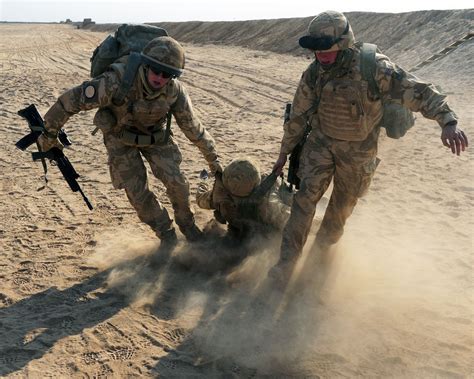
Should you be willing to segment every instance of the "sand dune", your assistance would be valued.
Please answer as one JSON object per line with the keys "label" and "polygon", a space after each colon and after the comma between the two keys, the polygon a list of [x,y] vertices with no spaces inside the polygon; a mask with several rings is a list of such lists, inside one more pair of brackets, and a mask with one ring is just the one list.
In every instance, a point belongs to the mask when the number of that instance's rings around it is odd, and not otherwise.
{"label": "sand dune", "polygon": [[[191,247],[182,239],[173,259],[159,267],[149,267],[148,258],[159,245],[152,232],[139,222],[124,193],[112,189],[100,135],[91,136],[93,111],[72,117],[66,128],[74,143],[67,155],[81,175],[80,183],[96,208],[90,213],[78,195],[71,192],[53,166],[50,171],[48,187],[44,188],[41,165],[31,162],[28,154],[15,149],[14,144],[28,129],[16,111],[33,102],[43,114],[64,90],[88,78],[90,52],[108,34],[103,25],[103,32],[75,29],[66,25],[0,24],[1,104],[0,120],[4,130],[0,155],[0,243],[3,257],[0,261],[0,375],[7,377],[290,377],[359,377],[450,378],[473,377],[473,162],[470,150],[460,157],[451,156],[441,144],[437,124],[418,117],[416,125],[403,140],[381,139],[379,158],[383,159],[369,194],[360,202],[348,224],[345,236],[329,257],[313,255],[311,243],[328,196],[322,199],[298,277],[284,295],[270,289],[264,276],[278,255],[279,237],[251,241],[249,258],[225,271],[220,263],[230,252],[217,249],[214,239]],[[294,44],[310,18],[232,23],[159,23],[184,42],[188,58],[184,80],[200,118],[214,136],[225,163],[240,154],[259,159],[263,169],[270,169],[278,153],[284,103],[291,100],[301,73],[309,62]],[[417,65],[472,30],[473,10],[416,12],[398,15],[349,13],[359,38],[379,44],[388,54],[408,68]],[[473,39],[416,72],[422,78],[440,85],[461,120],[460,124],[471,138],[473,134]],[[183,151],[183,168],[195,192],[199,172],[206,164],[180,131],[174,133]],[[162,186],[152,178],[151,185],[164,203],[169,205]],[[202,226],[212,218],[209,213],[197,209],[197,221]],[[188,259],[192,264],[190,269],[178,264]]]}
{"label": "sand dune", "polygon": [[[395,14],[384,13],[346,12],[357,38],[363,41],[377,44],[381,49],[392,57],[397,58],[397,62],[409,68],[438,51],[443,47],[463,36],[473,29],[474,9],[466,10],[444,10],[411,12]],[[298,38],[305,33],[309,22],[314,16],[302,18],[279,19],[252,21],[224,22],[161,22],[152,24],[166,28],[171,34],[181,41],[196,44],[206,44],[233,45],[258,50],[297,55],[302,55],[306,52],[298,46]],[[117,24],[87,26],[91,30],[112,32],[119,24]]]}

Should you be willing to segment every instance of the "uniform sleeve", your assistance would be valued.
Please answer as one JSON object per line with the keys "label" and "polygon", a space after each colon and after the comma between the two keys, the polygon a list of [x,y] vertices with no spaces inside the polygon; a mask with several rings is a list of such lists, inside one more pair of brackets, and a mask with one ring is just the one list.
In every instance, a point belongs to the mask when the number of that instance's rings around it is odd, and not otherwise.
{"label": "uniform sleeve", "polygon": [[48,132],[56,134],[68,120],[71,116],[80,112],[100,107],[104,107],[111,104],[112,98],[119,87],[120,83],[118,76],[115,72],[109,71],[89,81],[86,81],[80,85],[72,88],[68,90],[59,97],[56,102],[47,112],[44,117],[45,122],[45,126]]}
{"label": "uniform sleeve", "polygon": [[280,153],[289,154],[301,139],[303,137],[306,126],[307,116],[308,118],[307,112],[314,106],[316,98],[314,87],[314,83],[312,83],[312,78],[315,76],[310,72],[315,69],[314,65],[310,65],[307,70],[303,73],[295,94],[292,105],[292,109],[290,115],[290,119],[284,124],[284,133],[281,144]]}
{"label": "uniform sleeve", "polygon": [[223,184],[222,180],[217,176],[213,186],[212,197],[212,208],[217,210],[223,218],[228,222],[232,224],[237,225],[238,219],[238,211],[237,206],[234,201],[232,197]]}
{"label": "uniform sleeve", "polygon": [[414,112],[420,112],[426,119],[436,120],[441,127],[453,121],[458,120],[455,114],[449,107],[446,100],[446,96],[441,94],[432,84],[423,82],[415,76],[392,62],[386,57],[377,53],[377,65],[375,78],[380,91],[384,100],[389,100],[400,104]]}
{"label": "uniform sleeve", "polygon": [[189,140],[195,145],[196,145],[201,152],[208,163],[213,162],[217,160],[217,154],[215,146],[215,141],[202,124],[194,112],[190,97],[184,87],[180,85],[178,96],[176,102],[172,105],[171,109],[178,125]]}
{"label": "uniform sleeve", "polygon": [[209,190],[208,182],[201,182],[198,186],[198,190],[196,194],[196,201],[199,207],[206,209],[213,209],[215,218],[222,223],[228,222],[234,225],[238,225],[237,214],[237,208],[230,196],[223,186],[222,181],[216,178],[212,190]]}
{"label": "uniform sleeve", "polygon": [[196,198],[197,205],[201,208],[206,209],[213,209],[212,204],[212,190],[209,190],[209,186],[208,186],[207,182],[200,182],[197,189]]}

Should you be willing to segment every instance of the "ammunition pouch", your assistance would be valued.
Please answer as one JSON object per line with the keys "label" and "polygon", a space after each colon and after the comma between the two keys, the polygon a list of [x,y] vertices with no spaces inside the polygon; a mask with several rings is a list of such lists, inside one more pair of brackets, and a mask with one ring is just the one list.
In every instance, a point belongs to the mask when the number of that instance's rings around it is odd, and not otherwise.
{"label": "ammunition pouch", "polygon": [[383,115],[381,102],[377,100],[373,101],[368,98],[368,86],[367,82],[347,79],[334,79],[327,83],[322,90],[321,98],[318,110],[318,120],[320,127],[324,134],[336,139],[350,141],[362,141],[366,139],[369,134],[379,123]]}
{"label": "ammunition pouch", "polygon": [[104,133],[110,132],[115,128],[117,124],[117,120],[114,114],[111,109],[107,108],[100,108],[96,113],[93,120],[93,124]]}

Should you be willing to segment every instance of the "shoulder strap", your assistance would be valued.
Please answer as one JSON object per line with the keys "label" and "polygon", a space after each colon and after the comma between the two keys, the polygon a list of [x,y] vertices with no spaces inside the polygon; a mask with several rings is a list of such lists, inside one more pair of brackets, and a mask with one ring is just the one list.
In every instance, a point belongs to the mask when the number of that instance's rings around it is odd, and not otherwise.
{"label": "shoulder strap", "polygon": [[310,67],[309,76],[309,80],[314,87],[316,84],[317,77],[319,74],[319,63],[316,59],[311,63]]}
{"label": "shoulder strap", "polygon": [[254,190],[250,196],[251,200],[254,201],[259,201],[268,194],[268,193],[272,188],[277,180],[278,176],[275,172],[272,171],[272,173],[265,177],[261,182]]}
{"label": "shoulder strap", "polygon": [[[139,67],[142,61],[141,58],[141,54],[136,52],[132,52],[129,57],[122,78],[120,86],[112,100],[115,105],[119,106],[123,104],[128,93],[132,86],[136,76]],[[166,116],[166,128],[163,142],[166,143],[168,142],[171,131],[171,120],[172,114],[170,110]]]}
{"label": "shoulder strap", "polygon": [[127,63],[121,82],[121,84],[117,92],[113,98],[113,103],[116,105],[123,105],[125,98],[132,86],[138,70],[138,68],[141,62],[141,57],[139,53],[131,52],[129,57]]}
{"label": "shoulder strap", "polygon": [[360,65],[362,78],[368,82],[369,87],[369,91],[376,96],[380,96],[380,92],[375,80],[376,68],[376,53],[377,45],[368,43],[363,43],[361,47],[361,60]]}

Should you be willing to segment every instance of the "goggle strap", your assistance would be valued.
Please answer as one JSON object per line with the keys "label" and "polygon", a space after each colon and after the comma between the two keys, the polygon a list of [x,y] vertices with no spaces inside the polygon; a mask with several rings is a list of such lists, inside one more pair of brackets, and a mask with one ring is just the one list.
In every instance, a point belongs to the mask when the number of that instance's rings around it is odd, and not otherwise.
{"label": "goggle strap", "polygon": [[346,22],[346,26],[343,32],[340,37],[339,37],[335,40],[335,44],[336,43],[342,40],[344,35],[345,36],[348,33],[349,29],[349,23],[347,19]]}
{"label": "goggle strap", "polygon": [[157,61],[149,57],[142,53],[141,56],[142,63],[148,65],[153,68],[154,71],[159,72],[166,72],[172,75],[173,76],[178,77],[182,74],[182,70],[180,70],[170,66]]}

